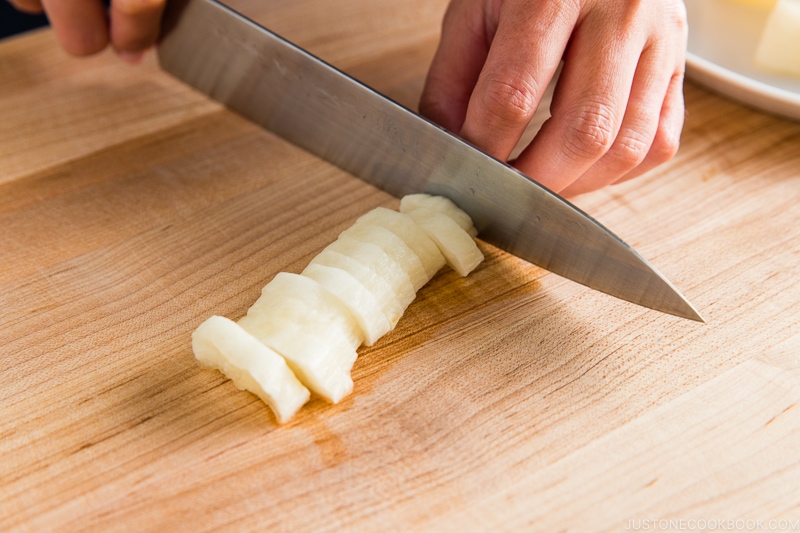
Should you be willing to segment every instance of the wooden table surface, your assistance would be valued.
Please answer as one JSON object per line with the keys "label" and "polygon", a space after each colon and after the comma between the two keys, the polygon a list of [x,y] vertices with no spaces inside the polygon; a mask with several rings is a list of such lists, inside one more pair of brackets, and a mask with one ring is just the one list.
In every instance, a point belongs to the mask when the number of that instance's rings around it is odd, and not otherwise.
{"label": "wooden table surface", "polygon": [[[0,530],[305,531],[604,531],[696,528],[748,519],[789,529],[800,519],[800,125],[759,113],[686,84],[688,118],[676,159],[638,180],[574,200],[643,254],[682,290],[708,320],[705,325],[667,316],[594,292],[484,245],[488,260],[466,280],[444,270],[420,293],[395,331],[361,354],[353,370],[356,390],[338,406],[314,400],[282,428],[256,397],[238,390],[218,373],[199,369],[190,350],[190,333],[210,314],[239,318],[275,273],[299,270],[357,216],[378,205],[397,207],[398,201],[241,119],[159,71],[152,56],[140,67],[128,67],[109,53],[83,60],[66,57],[48,30],[0,42]],[[445,5],[444,0],[302,0],[263,2],[236,0],[237,8],[408,106],[416,105]]]}

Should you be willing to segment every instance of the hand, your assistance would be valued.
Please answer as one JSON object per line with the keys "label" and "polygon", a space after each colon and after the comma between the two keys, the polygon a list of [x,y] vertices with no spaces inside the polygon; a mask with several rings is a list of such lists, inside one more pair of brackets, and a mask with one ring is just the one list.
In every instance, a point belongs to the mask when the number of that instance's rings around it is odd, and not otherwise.
{"label": "hand", "polygon": [[452,0],[444,19],[441,40],[427,78],[419,108],[423,114],[501,160],[507,161],[533,116],[562,59],[564,65],[550,106],[551,117],[512,164],[544,186],[568,196],[586,192],[633,178],[672,158],[677,150],[684,118],[683,85],[687,31],[685,8],[681,0]]}
{"label": "hand", "polygon": [[155,43],[158,36],[160,19],[166,0],[113,0],[108,11],[100,0],[9,0],[17,9],[31,13],[46,13],[58,40],[68,53],[78,56],[91,55],[104,49],[109,43],[122,58],[132,63],[140,61],[145,51]]}

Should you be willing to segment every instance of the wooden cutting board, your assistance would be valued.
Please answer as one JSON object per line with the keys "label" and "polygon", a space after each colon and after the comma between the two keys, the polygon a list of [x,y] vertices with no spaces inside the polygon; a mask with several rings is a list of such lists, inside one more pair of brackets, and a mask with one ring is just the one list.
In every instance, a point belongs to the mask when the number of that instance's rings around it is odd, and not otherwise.
{"label": "wooden cutting board", "polygon": [[[216,373],[199,369],[190,350],[190,332],[211,313],[239,318],[277,271],[296,272],[361,214],[376,206],[397,207],[398,201],[250,124],[159,71],[152,56],[140,67],[127,67],[108,53],[85,60],[68,58],[47,31],[0,42],[0,431],[0,530],[172,530],[401,531],[571,530],[680,529],[678,521],[785,520],[788,527],[800,521],[800,125],[743,108],[687,83],[688,118],[679,154],[672,162],[635,181],[574,200],[652,261],[705,314],[705,326],[647,310],[579,286],[483,244],[487,261],[466,280],[443,270],[418,296],[395,331],[361,354],[354,368],[355,392],[337,406],[314,400],[290,423],[279,428],[266,406]],[[265,2],[238,0],[230,4],[410,107],[415,106],[434,49],[445,1],[302,0]]]}

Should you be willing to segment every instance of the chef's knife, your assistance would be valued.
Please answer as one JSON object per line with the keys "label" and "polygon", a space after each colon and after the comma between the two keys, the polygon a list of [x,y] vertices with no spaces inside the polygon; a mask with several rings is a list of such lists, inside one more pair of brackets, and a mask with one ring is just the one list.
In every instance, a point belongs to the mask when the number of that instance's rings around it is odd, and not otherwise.
{"label": "chef's knife", "polygon": [[633,303],[686,318],[703,321],[700,315],[672,284],[634,250],[582,211],[511,167],[486,154],[215,0],[170,0],[164,16],[158,52],[161,68],[249,119],[396,197],[422,192],[447,196],[471,216],[482,239],[519,257],[569,279]]}

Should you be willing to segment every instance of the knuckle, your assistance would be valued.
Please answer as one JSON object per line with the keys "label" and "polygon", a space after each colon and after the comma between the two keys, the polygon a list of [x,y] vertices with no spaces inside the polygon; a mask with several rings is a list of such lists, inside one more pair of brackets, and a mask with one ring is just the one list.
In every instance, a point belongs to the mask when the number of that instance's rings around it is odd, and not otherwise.
{"label": "knuckle", "polygon": [[613,110],[610,106],[602,103],[581,107],[577,112],[573,113],[568,121],[565,149],[575,158],[594,160],[598,159],[610,149],[613,143],[615,134],[615,123]]}
{"label": "knuckle", "polygon": [[659,163],[664,163],[675,157],[681,145],[681,128],[662,120],[658,125],[655,138],[649,152],[648,156]]}
{"label": "knuckle", "polygon": [[688,18],[687,9],[684,2],[679,0],[675,0],[670,4],[673,7],[671,20],[674,25],[680,30],[682,34],[688,32]]}
{"label": "knuckle", "polygon": [[651,157],[657,162],[661,163],[671,160],[676,154],[680,146],[680,134],[669,128],[660,126],[649,152]]}
{"label": "knuckle", "polygon": [[651,145],[649,141],[642,138],[631,131],[624,134],[620,134],[615,141],[613,146],[608,154],[620,169],[631,169],[643,162],[649,151]]}
{"label": "knuckle", "polygon": [[537,89],[532,81],[519,76],[490,80],[483,94],[482,104],[489,116],[504,124],[527,124],[533,116],[536,110],[538,99],[538,93]]}

